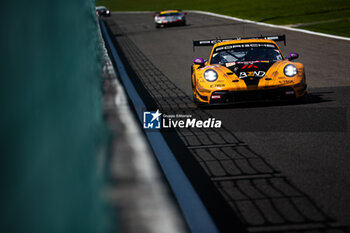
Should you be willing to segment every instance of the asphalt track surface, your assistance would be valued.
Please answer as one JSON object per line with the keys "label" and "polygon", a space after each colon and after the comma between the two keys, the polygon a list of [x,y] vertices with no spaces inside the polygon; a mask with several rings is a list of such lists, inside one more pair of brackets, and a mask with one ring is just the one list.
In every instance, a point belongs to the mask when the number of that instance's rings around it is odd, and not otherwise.
{"label": "asphalt track surface", "polygon": [[[244,229],[251,232],[348,232],[350,223],[350,138],[348,126],[349,120],[350,88],[350,42],[280,29],[265,27],[193,13],[188,14],[188,26],[154,29],[151,13],[115,13],[105,20],[117,47],[122,54],[134,83],[147,105],[148,110],[160,109],[162,113],[172,114],[176,113],[189,114],[198,119],[216,118],[223,121],[223,129],[191,129],[163,130],[164,135],[184,170],[222,232],[234,232],[238,229]],[[265,103],[247,104],[199,109],[192,103],[190,79],[190,67],[193,59],[197,57],[208,58],[210,47],[197,48],[193,53],[192,40],[232,37],[254,36],[261,35],[287,34],[287,46],[279,45],[285,55],[289,52],[299,52],[300,58],[296,60],[305,64],[309,95],[308,103]]]}

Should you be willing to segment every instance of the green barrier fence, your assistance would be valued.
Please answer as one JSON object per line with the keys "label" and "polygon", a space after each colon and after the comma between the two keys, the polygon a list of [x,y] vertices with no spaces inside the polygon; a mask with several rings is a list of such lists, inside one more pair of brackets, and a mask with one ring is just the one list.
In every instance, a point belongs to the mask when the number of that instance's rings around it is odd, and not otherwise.
{"label": "green barrier fence", "polygon": [[93,0],[63,0],[41,1],[17,0],[2,2],[1,24],[0,75],[1,80],[0,91],[1,110],[0,117],[1,128],[0,133],[1,146],[0,165],[0,232],[7,233],[14,232],[25,233],[80,233],[90,233],[105,232],[105,211],[100,197],[102,185],[102,180],[97,171],[98,154],[106,141],[106,132],[102,116],[102,100],[100,88],[101,55]]}

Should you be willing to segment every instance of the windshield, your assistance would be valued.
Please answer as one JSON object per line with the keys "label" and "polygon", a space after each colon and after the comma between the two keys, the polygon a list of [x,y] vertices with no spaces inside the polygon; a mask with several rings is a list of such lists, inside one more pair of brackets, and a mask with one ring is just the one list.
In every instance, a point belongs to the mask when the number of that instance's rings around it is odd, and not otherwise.
{"label": "windshield", "polygon": [[282,60],[283,58],[280,52],[274,44],[264,43],[255,43],[251,44],[236,44],[216,47],[211,59],[211,64],[217,64],[224,65],[227,63],[239,62],[252,61],[275,61]]}

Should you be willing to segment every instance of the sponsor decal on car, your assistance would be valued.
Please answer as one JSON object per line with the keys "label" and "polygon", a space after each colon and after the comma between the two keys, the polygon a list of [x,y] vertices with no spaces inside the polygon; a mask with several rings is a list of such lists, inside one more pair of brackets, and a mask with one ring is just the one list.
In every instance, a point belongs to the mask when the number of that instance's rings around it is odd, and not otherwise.
{"label": "sponsor decal on car", "polygon": [[258,66],[251,64],[247,65],[249,64],[245,65],[240,69],[249,69],[253,68],[257,69],[258,67]]}
{"label": "sponsor decal on car", "polygon": [[[226,50],[230,50],[236,48],[253,48],[262,47],[271,48],[275,48],[277,47],[273,44],[267,43],[246,43],[242,44],[237,44],[231,45],[219,46],[215,48],[215,52]],[[214,42],[218,43],[216,41],[212,41],[212,43]],[[220,42],[219,40],[218,42]]]}
{"label": "sponsor decal on car", "polygon": [[236,63],[234,62],[228,62],[230,63],[226,63],[225,66],[228,67],[234,66]]}
{"label": "sponsor decal on car", "polygon": [[239,74],[239,78],[244,79],[242,78],[251,77],[256,77],[260,78],[265,77],[263,76],[267,73],[264,71],[250,71],[248,72],[240,72]]}
{"label": "sponsor decal on car", "polygon": [[216,84],[214,85],[210,85],[210,87],[225,87],[225,84]]}
{"label": "sponsor decal on car", "polygon": [[294,83],[294,81],[292,80],[281,80],[283,81],[279,81],[279,83],[284,84]]}

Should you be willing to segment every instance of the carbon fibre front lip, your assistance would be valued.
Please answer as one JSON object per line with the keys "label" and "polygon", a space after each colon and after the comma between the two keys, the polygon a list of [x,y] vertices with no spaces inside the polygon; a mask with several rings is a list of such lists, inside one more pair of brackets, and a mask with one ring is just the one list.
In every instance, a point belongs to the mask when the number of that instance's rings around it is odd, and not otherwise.
{"label": "carbon fibre front lip", "polygon": [[[214,91],[211,96],[214,95],[219,95],[222,97],[219,99],[210,99],[209,104],[228,104],[237,103],[260,102],[277,101],[290,100],[296,100],[296,92],[293,87],[289,86],[290,87],[282,87],[273,89],[265,90],[243,91]],[[286,94],[289,92],[293,92],[293,94]]]}

